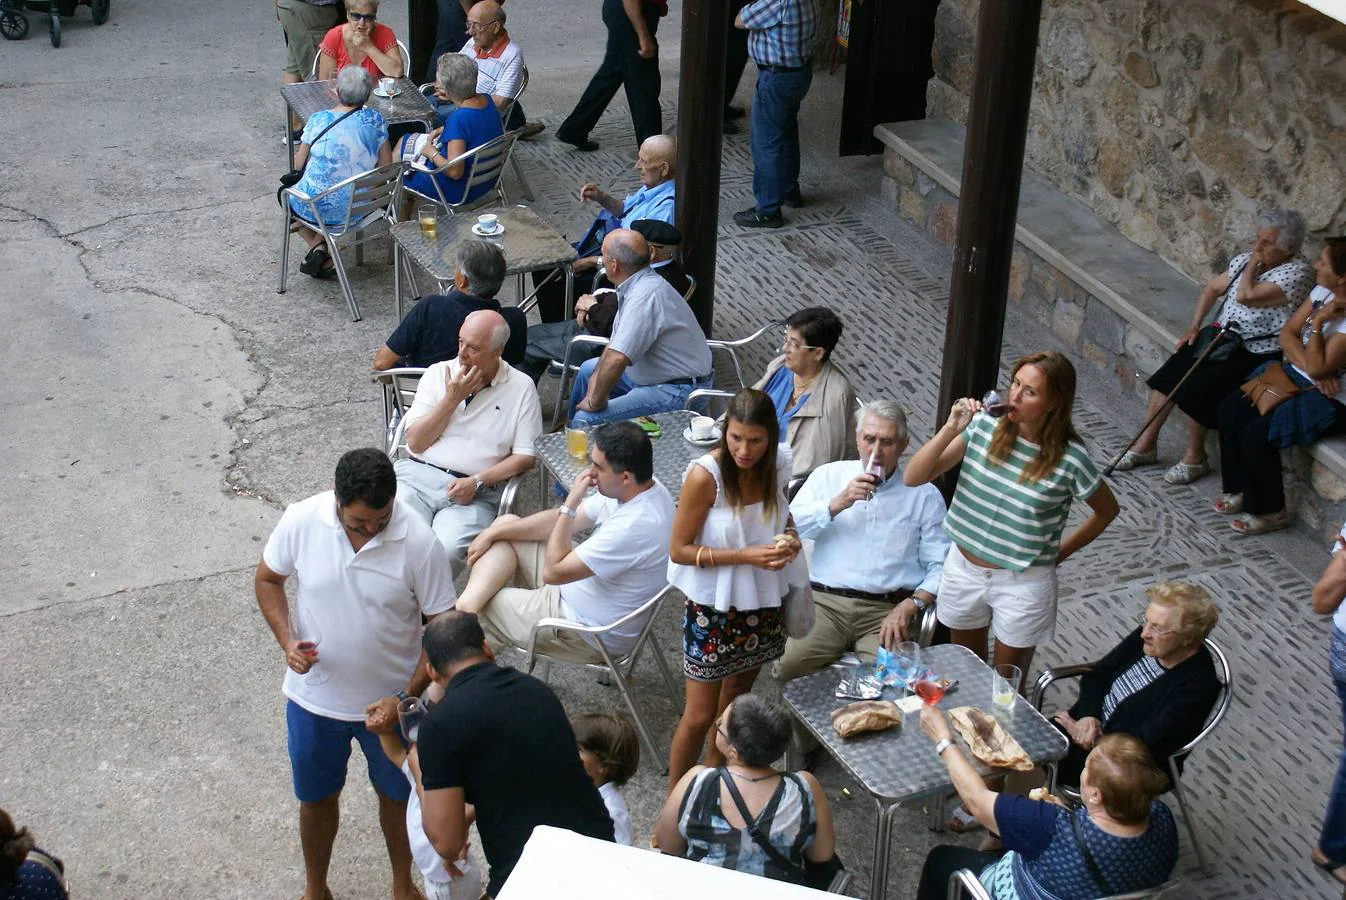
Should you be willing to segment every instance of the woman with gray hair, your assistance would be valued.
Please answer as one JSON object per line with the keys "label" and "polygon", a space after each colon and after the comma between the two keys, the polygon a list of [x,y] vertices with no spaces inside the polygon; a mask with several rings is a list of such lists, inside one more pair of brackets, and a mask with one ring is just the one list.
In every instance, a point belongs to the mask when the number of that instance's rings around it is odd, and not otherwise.
{"label": "woman with gray hair", "polygon": [[[294,163],[304,174],[292,189],[311,199],[340,182],[391,162],[387,126],[380,112],[364,106],[373,85],[372,77],[360,66],[347,66],[336,75],[338,106],[313,114],[306,124]],[[349,188],[325,196],[314,203],[287,197],[292,213],[302,221],[316,226],[315,213],[325,225],[339,225],[344,219],[349,203]],[[311,248],[300,267],[302,273],[315,277],[331,277],[335,271],[323,238],[316,230],[301,224],[297,230]]]}
{"label": "woman with gray hair", "polygon": [[[1205,454],[1206,433],[1218,426],[1217,409],[1223,397],[1243,383],[1256,367],[1281,358],[1277,335],[1291,314],[1306,298],[1314,283],[1313,269],[1298,255],[1305,235],[1305,221],[1297,211],[1277,208],[1262,213],[1257,220],[1256,238],[1251,250],[1234,256],[1225,272],[1210,279],[1198,297],[1189,329],[1177,342],[1174,354],[1146,381],[1152,391],[1145,417],[1154,419],[1114,466],[1122,471],[1158,463],[1157,443],[1161,428],[1174,404],[1189,416],[1187,446],[1182,458],[1165,473],[1164,480],[1171,484],[1188,484],[1211,471]],[[1217,299],[1224,298],[1213,324],[1230,326],[1238,337],[1227,336],[1176,392],[1180,381],[1212,340],[1215,328],[1201,326]],[[1164,407],[1168,395],[1173,394],[1173,403]]]}
{"label": "woman with gray hair", "polygon": [[468,187],[468,165],[457,159],[468,151],[499,137],[503,132],[501,120],[491,97],[477,92],[477,65],[471,58],[458,54],[444,54],[438,62],[436,96],[445,98],[454,106],[447,113],[443,125],[428,134],[411,134],[403,137],[399,148],[401,158],[410,161],[421,161],[436,172],[414,171],[404,182],[407,188],[429,199],[437,200],[442,196],[445,203],[458,204],[473,201],[494,189],[496,181],[484,182]]}
{"label": "woman with gray hair", "polygon": [[780,772],[773,763],[785,753],[792,736],[790,715],[780,706],[751,693],[736,697],[715,721],[715,744],[727,762],[718,768],[692,767],[668,795],[656,825],[657,846],[661,852],[743,872],[800,884],[805,883],[805,862],[827,866],[835,857],[835,833],[825,792],[810,772]]}

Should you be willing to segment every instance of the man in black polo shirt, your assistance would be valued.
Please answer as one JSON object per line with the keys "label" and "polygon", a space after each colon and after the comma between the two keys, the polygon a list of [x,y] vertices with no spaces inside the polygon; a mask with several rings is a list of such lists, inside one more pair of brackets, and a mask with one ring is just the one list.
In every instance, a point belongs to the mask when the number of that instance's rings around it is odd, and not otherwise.
{"label": "man in black polo shirt", "polygon": [[422,773],[424,831],[439,854],[448,861],[459,858],[474,815],[489,868],[488,894],[496,896],[510,874],[535,826],[550,825],[609,841],[614,839],[613,825],[601,796],[582,767],[568,718],[558,698],[543,682],[517,670],[496,665],[476,615],[453,610],[438,616],[427,627],[423,640],[433,680],[447,691],[420,726],[417,743]]}
{"label": "man in black polo shirt", "polygon": [[423,367],[457,357],[459,331],[468,314],[480,310],[500,311],[510,328],[510,335],[501,357],[515,367],[523,362],[527,340],[527,326],[525,314],[516,307],[502,307],[495,297],[504,282],[506,262],[500,247],[485,241],[465,241],[459,247],[453,292],[423,297],[408,313],[373,358],[371,368],[377,372],[401,365]]}

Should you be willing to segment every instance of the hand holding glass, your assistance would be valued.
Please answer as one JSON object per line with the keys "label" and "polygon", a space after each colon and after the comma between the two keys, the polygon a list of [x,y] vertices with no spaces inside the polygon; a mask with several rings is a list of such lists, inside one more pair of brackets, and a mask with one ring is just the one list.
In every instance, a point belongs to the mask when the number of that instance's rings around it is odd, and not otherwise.
{"label": "hand holding glass", "polygon": [[324,683],[330,676],[330,672],[320,664],[318,649],[322,639],[321,630],[311,614],[302,614],[296,610],[291,623],[291,636],[297,643],[297,649],[313,658],[308,672],[304,676],[306,684],[313,685]]}

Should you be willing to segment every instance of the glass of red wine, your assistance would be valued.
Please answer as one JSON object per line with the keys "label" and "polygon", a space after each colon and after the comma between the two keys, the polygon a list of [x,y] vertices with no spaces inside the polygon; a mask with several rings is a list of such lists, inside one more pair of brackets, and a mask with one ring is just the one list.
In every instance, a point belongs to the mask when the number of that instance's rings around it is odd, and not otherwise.
{"label": "glass of red wine", "polygon": [[917,680],[915,687],[916,694],[921,697],[925,704],[929,706],[935,706],[943,698],[946,689],[944,684],[933,671],[926,669]]}
{"label": "glass of red wine", "polygon": [[315,685],[323,683],[330,677],[330,672],[320,664],[318,648],[322,640],[322,633],[311,613],[306,614],[297,611],[292,618],[291,633],[298,643],[298,650],[314,658],[309,670],[304,676],[306,684]]}
{"label": "glass of red wine", "polygon": [[1010,404],[1001,398],[997,391],[993,389],[985,393],[982,399],[982,408],[989,415],[993,417],[998,417],[1002,416],[1008,412],[1010,408]]}

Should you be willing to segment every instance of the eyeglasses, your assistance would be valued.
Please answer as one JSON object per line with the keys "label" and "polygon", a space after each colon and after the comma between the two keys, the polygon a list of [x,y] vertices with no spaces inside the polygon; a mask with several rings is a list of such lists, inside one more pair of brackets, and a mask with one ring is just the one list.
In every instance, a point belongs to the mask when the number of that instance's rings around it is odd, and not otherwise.
{"label": "eyeglasses", "polygon": [[783,334],[784,339],[780,350],[784,352],[796,350],[814,350],[823,348],[804,344],[789,336],[788,331]]}
{"label": "eyeglasses", "polygon": [[1142,632],[1147,630],[1153,635],[1157,637],[1168,637],[1176,632],[1172,629],[1160,629],[1153,625],[1148,619],[1146,615],[1143,613],[1138,616],[1136,622],[1140,625]]}
{"label": "eyeglasses", "polygon": [[723,712],[714,720],[714,725],[717,732],[725,738],[726,742],[730,742],[730,737],[724,729],[722,725],[724,714]]}
{"label": "eyeglasses", "polygon": [[479,23],[470,21],[466,24],[469,31],[481,31],[486,29],[490,26],[499,22],[499,20],[491,20]]}
{"label": "eyeglasses", "polygon": [[371,23],[376,20],[376,13],[368,13],[348,12],[348,18],[353,22],[366,22]]}

